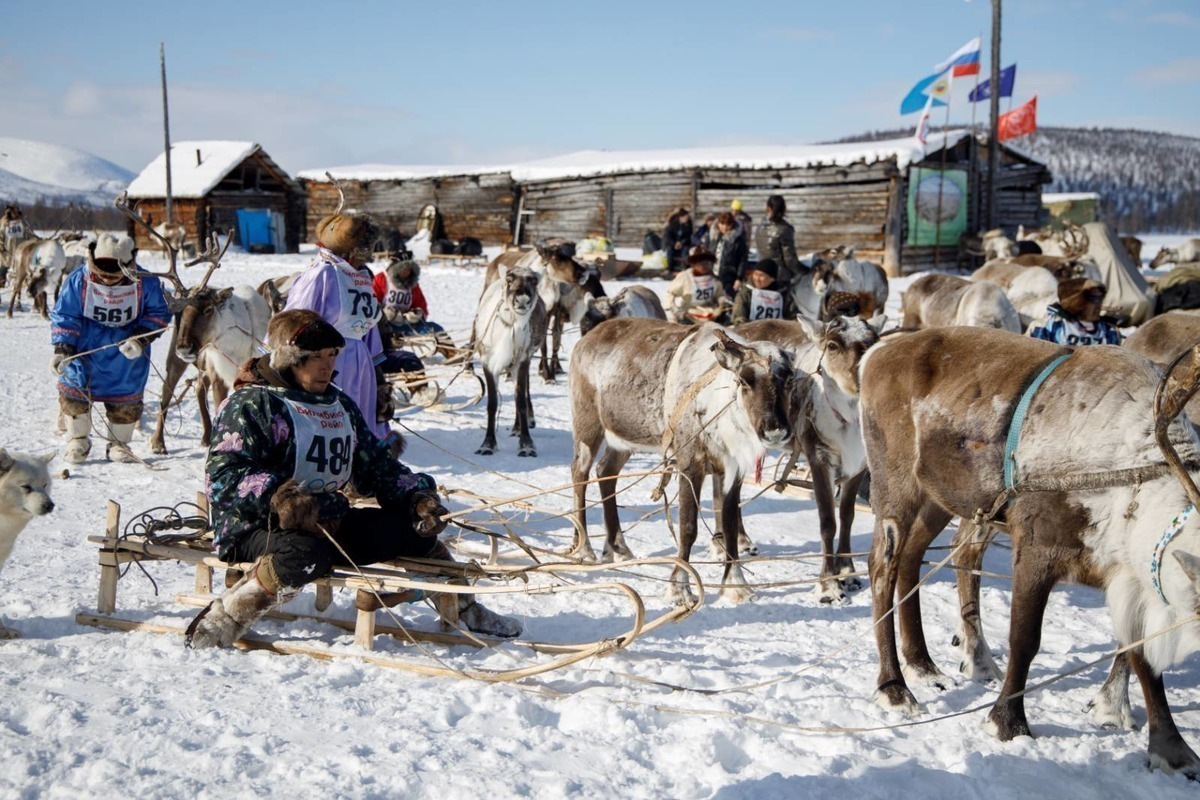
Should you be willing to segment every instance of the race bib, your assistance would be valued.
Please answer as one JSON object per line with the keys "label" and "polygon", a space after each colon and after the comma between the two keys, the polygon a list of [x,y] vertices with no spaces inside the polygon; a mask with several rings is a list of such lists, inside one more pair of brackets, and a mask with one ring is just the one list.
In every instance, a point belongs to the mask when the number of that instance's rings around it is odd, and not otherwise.
{"label": "race bib", "polygon": [[305,403],[282,397],[291,418],[295,441],[295,458],[292,475],[302,490],[314,494],[338,491],[350,481],[356,440],[350,417],[340,401],[327,404]]}
{"label": "race bib", "polygon": [[9,222],[6,228],[6,236],[10,238],[19,238],[23,236],[24,230],[24,225],[20,222]]}
{"label": "race bib", "polygon": [[1090,330],[1077,321],[1063,319],[1065,337],[1063,343],[1069,346],[1083,346],[1105,344],[1106,342],[1103,327],[1097,326]]}
{"label": "race bib", "polygon": [[84,284],[84,299],[83,306],[84,316],[88,319],[108,327],[122,327],[129,324],[137,317],[140,306],[140,282],[127,285],[107,286],[87,280]]}
{"label": "race bib", "polygon": [[394,286],[389,279],[388,284],[388,290],[385,297],[385,305],[387,310],[394,312],[401,313],[409,311],[412,306],[412,292],[410,288],[400,287]]}
{"label": "race bib", "polygon": [[783,296],[781,292],[763,289],[752,288],[749,311],[749,317],[750,321],[765,319],[782,319],[783,313]]}
{"label": "race bib", "polygon": [[716,283],[716,277],[711,274],[706,275],[692,275],[693,289],[693,303],[700,305],[707,305],[712,303],[715,295]]}
{"label": "race bib", "polygon": [[344,336],[356,339],[362,339],[378,324],[382,311],[374,293],[373,278],[369,272],[345,267],[337,266],[340,300],[340,309],[339,316],[334,326]]}

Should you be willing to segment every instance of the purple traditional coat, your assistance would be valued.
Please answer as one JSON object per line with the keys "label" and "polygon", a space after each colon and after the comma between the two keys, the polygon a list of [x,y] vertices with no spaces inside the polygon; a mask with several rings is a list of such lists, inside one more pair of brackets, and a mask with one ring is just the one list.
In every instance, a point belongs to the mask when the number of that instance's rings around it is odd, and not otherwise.
{"label": "purple traditional coat", "polygon": [[383,313],[372,287],[373,276],[369,269],[356,269],[341,258],[323,248],[318,248],[317,260],[298,277],[288,294],[286,310],[305,309],[314,311],[338,330],[346,338],[346,345],[336,361],[336,385],[357,404],[371,431],[381,439],[389,435],[389,425],[376,421],[377,385],[375,365],[384,359],[381,337],[376,327]]}

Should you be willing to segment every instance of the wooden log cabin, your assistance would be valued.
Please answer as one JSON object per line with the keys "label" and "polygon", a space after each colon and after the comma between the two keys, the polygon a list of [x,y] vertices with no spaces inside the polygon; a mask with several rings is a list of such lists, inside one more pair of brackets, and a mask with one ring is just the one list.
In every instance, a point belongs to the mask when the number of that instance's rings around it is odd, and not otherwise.
{"label": "wooden log cabin", "polygon": [[[171,146],[173,220],[185,227],[187,243],[200,243],[213,231],[224,233],[232,228],[236,245],[256,252],[297,252],[304,233],[305,198],[301,186],[276,164],[257,143],[224,141],[183,141]],[[166,219],[166,159],[161,154],[130,183],[128,193],[143,218],[156,227]],[[134,236],[139,249],[156,250],[160,247],[141,227],[130,224],[129,233]]]}
{"label": "wooden log cabin", "polygon": [[[421,207],[432,202],[443,212],[447,237],[475,236],[486,245],[524,244],[555,235],[577,240],[595,232],[604,235],[619,247],[640,247],[648,229],[660,234],[670,211],[682,206],[690,209],[696,225],[706,214],[724,211],[738,198],[756,223],[762,221],[767,197],[775,193],[784,196],[800,253],[853,244],[861,257],[881,263],[891,276],[959,264],[958,234],[949,221],[932,235],[913,226],[911,193],[934,171],[957,174],[955,185],[946,184],[945,208],[953,201],[962,211],[955,223],[965,231],[978,231],[985,214],[987,145],[963,130],[931,135],[925,148],[911,138],[863,143],[792,146],[754,146],[631,152],[587,151],[500,168],[426,167],[348,167],[331,171],[344,185],[348,206],[369,212],[410,235]],[[1038,226],[1042,217],[1041,186],[1052,179],[1046,166],[1010,147],[1001,144],[998,221],[1005,228]],[[319,169],[301,173],[308,197],[308,232],[337,205],[336,191]]]}

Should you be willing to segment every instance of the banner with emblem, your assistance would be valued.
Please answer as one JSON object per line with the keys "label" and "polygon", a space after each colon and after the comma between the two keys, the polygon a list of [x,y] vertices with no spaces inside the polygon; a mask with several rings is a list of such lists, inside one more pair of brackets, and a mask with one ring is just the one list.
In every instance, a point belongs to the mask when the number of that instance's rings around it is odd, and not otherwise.
{"label": "banner with emblem", "polygon": [[908,220],[906,245],[929,246],[933,245],[950,246],[957,244],[959,236],[967,230],[968,178],[966,171],[953,169],[943,170],[913,167],[909,171],[906,209]]}

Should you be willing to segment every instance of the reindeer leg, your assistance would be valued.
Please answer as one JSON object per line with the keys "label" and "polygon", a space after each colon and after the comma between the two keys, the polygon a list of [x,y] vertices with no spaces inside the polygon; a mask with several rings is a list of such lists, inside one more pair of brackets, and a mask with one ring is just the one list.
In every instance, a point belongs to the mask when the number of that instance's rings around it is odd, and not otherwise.
{"label": "reindeer leg", "polygon": [[1093,720],[1104,728],[1130,730],[1134,728],[1132,713],[1129,697],[1129,680],[1131,667],[1127,654],[1119,654],[1114,659],[1107,679],[1094,699],[1087,706],[1091,710]]}
{"label": "reindeer leg", "polygon": [[815,502],[817,506],[823,557],[821,571],[817,588],[819,592],[819,601],[824,604],[842,604],[847,598],[837,577],[839,564],[834,551],[834,540],[837,530],[837,521],[835,515],[835,504],[828,466],[818,453],[814,436],[810,433],[805,436],[804,447],[806,459],[809,464]]}
{"label": "reindeer leg", "polygon": [[195,390],[202,427],[201,445],[206,448],[211,444],[212,428],[212,423],[208,400],[209,378],[202,369],[195,384]]}
{"label": "reindeer leg", "polygon": [[908,682],[929,683],[943,691],[950,683],[930,657],[923,630],[920,607],[920,592],[916,589],[920,578],[921,561],[928,547],[953,517],[934,504],[926,503],[912,527],[909,539],[899,558],[896,589],[898,597],[906,599],[899,603],[897,610],[898,622],[901,638],[901,651],[904,661],[904,673]]}
{"label": "reindeer leg", "polygon": [[519,429],[519,442],[518,457],[537,457],[536,449],[529,432],[530,390],[529,386],[530,370],[530,358],[525,358],[518,368],[516,392],[517,418]]}
{"label": "reindeer leg", "polygon": [[735,472],[727,471],[722,474],[722,493],[714,496],[714,504],[720,496],[718,516],[722,521],[724,536],[723,542],[725,553],[721,597],[733,603],[741,603],[751,599],[753,592],[746,581],[741,565],[738,560],[738,548],[740,513],[740,495],[742,483],[742,476]]}
{"label": "reindeer leg", "polygon": [[559,354],[561,346],[561,340],[564,326],[565,314],[560,310],[555,319],[553,330],[553,341],[550,368],[551,375],[556,376],[563,373],[559,358]]}
{"label": "reindeer leg", "polygon": [[554,372],[550,370],[550,363],[548,351],[551,330],[557,318],[558,312],[556,308],[550,312],[549,323],[546,333],[540,344],[539,374],[545,383],[550,384],[556,383]]}
{"label": "reindeer leg", "polygon": [[[574,445],[574,453],[571,468],[571,477],[573,485],[575,532],[568,556],[589,563],[596,562],[596,556],[588,538],[586,497],[589,477],[597,452],[603,445],[602,436],[588,436],[586,441],[579,431],[580,425],[575,423],[576,431]],[[599,421],[593,421],[597,427]]]}
{"label": "reindeer leg", "polygon": [[1127,652],[1128,659],[1141,684],[1147,713],[1147,726],[1149,734],[1148,759],[1150,769],[1161,769],[1169,774],[1180,770],[1190,779],[1195,780],[1200,772],[1200,759],[1180,734],[1174,722],[1167,699],[1162,675],[1157,673],[1145,659],[1141,647]]}
{"label": "reindeer leg", "polygon": [[990,732],[1002,741],[1007,741],[1019,736],[1032,736],[1025,713],[1023,691],[1026,685],[1030,666],[1040,647],[1041,631],[1045,608],[1050,592],[1059,577],[1053,569],[1049,557],[1035,551],[1032,545],[1022,547],[1022,538],[1032,538],[1033,532],[1013,530],[1014,547],[1013,560],[1013,577],[1009,645],[1010,655],[1000,696],[989,713],[987,726]]}
{"label": "reindeer leg", "polygon": [[169,348],[159,408],[157,415],[155,428],[150,441],[151,450],[154,454],[161,455],[167,454],[167,449],[165,445],[164,430],[170,403],[177,385],[188,365],[175,355],[175,333],[173,333],[171,344]]}
{"label": "reindeer leg", "polygon": [[478,455],[492,455],[497,448],[495,430],[499,396],[495,376],[485,365],[483,369],[484,374],[487,398],[487,427],[485,437],[480,447],[474,452]]}
{"label": "reindeer leg", "polygon": [[980,579],[978,572],[982,565],[984,551],[996,533],[992,528],[981,528],[970,520],[962,519],[952,542],[953,551],[958,554],[954,560],[957,577],[957,587],[960,609],[960,619],[957,632],[951,642],[962,651],[959,670],[970,679],[977,681],[1001,680],[1003,676],[992,656],[983,632],[980,616]]}
{"label": "reindeer leg", "polygon": [[839,493],[839,529],[836,556],[834,562],[834,569],[839,578],[840,587],[847,592],[860,590],[863,582],[855,574],[855,567],[849,554],[852,550],[851,543],[852,527],[855,515],[859,489],[867,474],[864,470],[858,474],[844,480]]}
{"label": "reindeer leg", "polygon": [[[676,467],[679,484],[678,504],[679,512],[679,538],[677,554],[682,561],[689,560],[691,551],[696,539],[699,507],[699,493],[704,475],[703,470],[693,464],[680,464]],[[690,606],[696,603],[697,599],[691,590],[688,574],[676,567],[671,573],[668,599],[675,604]]]}
{"label": "reindeer leg", "polygon": [[617,450],[606,446],[598,461],[596,471],[601,499],[606,531],[606,542],[602,557],[605,562],[613,562],[633,558],[633,554],[625,541],[621,530],[616,497],[617,485],[617,477],[632,454],[627,451]]}

